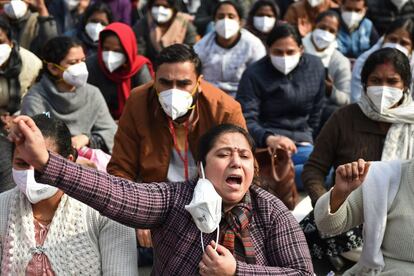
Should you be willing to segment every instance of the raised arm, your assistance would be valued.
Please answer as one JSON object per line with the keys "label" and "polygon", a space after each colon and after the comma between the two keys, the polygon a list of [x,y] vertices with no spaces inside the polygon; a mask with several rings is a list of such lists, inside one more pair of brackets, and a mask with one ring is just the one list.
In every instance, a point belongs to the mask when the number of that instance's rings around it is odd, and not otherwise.
{"label": "raised arm", "polygon": [[166,218],[177,195],[177,190],[182,186],[168,183],[150,184],[138,184],[104,173],[83,167],[47,151],[42,134],[30,117],[24,116],[19,116],[14,121],[9,138],[14,142],[21,153],[24,160],[35,168],[38,182],[56,186],[70,196],[88,205],[102,213],[103,215],[128,226],[138,228],[152,228],[161,225]]}

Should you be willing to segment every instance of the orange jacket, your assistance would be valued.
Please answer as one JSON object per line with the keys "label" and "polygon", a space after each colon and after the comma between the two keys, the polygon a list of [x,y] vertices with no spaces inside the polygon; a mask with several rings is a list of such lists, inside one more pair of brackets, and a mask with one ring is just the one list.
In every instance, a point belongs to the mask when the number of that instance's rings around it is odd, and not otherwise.
{"label": "orange jacket", "polygon": [[[139,179],[144,182],[158,182],[166,180],[170,161],[170,157],[173,146],[173,141],[169,130],[167,116],[160,106],[157,95],[153,89],[153,81],[132,90],[119,122],[118,130],[116,134],[112,157],[106,170],[111,174],[134,181]],[[200,137],[210,128],[221,123],[231,123],[246,128],[245,120],[242,113],[240,104],[224,92],[205,81],[201,81],[201,91],[198,96],[195,109],[194,119],[189,131],[189,148],[196,161],[197,159],[197,148]]]}

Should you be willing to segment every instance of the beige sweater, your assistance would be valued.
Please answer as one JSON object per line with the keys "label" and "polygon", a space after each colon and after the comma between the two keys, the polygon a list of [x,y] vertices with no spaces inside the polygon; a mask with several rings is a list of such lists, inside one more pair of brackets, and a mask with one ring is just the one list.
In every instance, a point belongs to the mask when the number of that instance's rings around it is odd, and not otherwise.
{"label": "beige sweater", "polygon": [[[128,275],[133,276],[138,275],[135,232],[132,228],[129,228],[100,215],[97,211],[76,200],[64,195],[55,214],[43,246],[46,254],[56,275]],[[0,251],[1,275],[24,275],[25,270],[35,248],[33,218],[31,205],[23,194],[15,188],[0,195]],[[15,258],[8,257],[12,254]]]}
{"label": "beige sweater", "polygon": [[[381,250],[384,258],[385,266],[383,270],[379,275],[414,275],[414,240],[413,235],[414,213],[413,197],[414,195],[414,161],[402,163],[401,172],[401,181],[396,195],[387,214],[386,221],[385,231],[381,246]],[[333,234],[339,232],[344,232],[357,225],[364,223],[363,191],[362,186],[353,192],[335,213],[330,213],[330,203],[331,191],[320,197],[315,207],[315,220],[320,231],[327,234]],[[361,275],[360,268],[358,264],[346,271],[344,275]],[[371,273],[361,274],[364,275],[376,275]]]}
{"label": "beige sweater", "polygon": [[[20,92],[20,96],[22,97],[26,94],[28,90],[35,81],[38,75],[40,70],[42,67],[42,63],[40,59],[35,55],[31,52],[27,50],[22,47],[19,48],[19,53],[21,57],[22,63],[21,71],[19,75],[20,87],[21,85]],[[5,77],[0,77],[0,109],[6,110],[9,102],[9,86],[7,81]]]}

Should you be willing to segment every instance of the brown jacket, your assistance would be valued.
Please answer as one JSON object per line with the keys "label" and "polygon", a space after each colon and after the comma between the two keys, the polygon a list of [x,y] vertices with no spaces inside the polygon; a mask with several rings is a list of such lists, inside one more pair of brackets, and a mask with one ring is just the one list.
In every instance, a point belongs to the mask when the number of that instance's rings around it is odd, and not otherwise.
{"label": "brown jacket", "polygon": [[[167,117],[160,105],[156,94],[152,88],[153,81],[133,89],[119,122],[118,130],[116,134],[112,157],[106,170],[111,174],[131,180],[139,179],[145,182],[157,182],[166,180],[170,161],[170,157],[173,146],[173,141],[169,130]],[[222,123],[231,123],[246,128],[246,124],[239,103],[222,91],[205,81],[201,81],[201,91],[198,96],[194,115],[189,132],[189,148],[195,159],[197,158],[197,146],[200,138],[209,128]]]}
{"label": "brown jacket", "polygon": [[370,161],[376,161],[381,159],[382,152],[386,135],[388,131],[387,123],[385,128],[381,127],[379,122],[374,121],[365,116],[360,108],[356,103],[342,108],[335,112],[325,124],[315,142],[313,151],[304,167],[302,178],[305,188],[314,204],[318,198],[326,192],[325,179],[332,167],[335,169],[340,165],[350,162],[355,161],[359,158]]}
{"label": "brown jacket", "polygon": [[297,2],[292,4],[291,4],[287,10],[285,15],[284,20],[293,25],[299,26],[298,27],[301,35],[304,36],[313,30],[315,26],[315,22],[318,15],[326,10],[334,8],[338,8],[338,4],[337,4],[332,0],[325,0],[323,4],[314,8],[310,6],[307,0],[301,0]]}

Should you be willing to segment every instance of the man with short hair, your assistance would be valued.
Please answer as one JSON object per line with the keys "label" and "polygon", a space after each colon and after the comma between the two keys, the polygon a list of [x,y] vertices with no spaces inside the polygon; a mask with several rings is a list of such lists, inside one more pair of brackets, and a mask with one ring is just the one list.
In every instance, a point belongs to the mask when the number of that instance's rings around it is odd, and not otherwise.
{"label": "man with short hair", "polygon": [[[196,162],[196,147],[200,137],[210,128],[221,123],[230,123],[246,128],[246,124],[239,103],[222,91],[202,79],[201,70],[201,61],[192,48],[183,44],[175,44],[162,50],[155,62],[155,80],[132,90],[131,95],[128,99],[119,123],[118,130],[116,134],[112,157],[106,170],[111,174],[134,181],[150,182],[171,181],[183,181],[196,177],[198,173]],[[149,231],[138,230],[138,237],[141,247],[152,247]]]}

